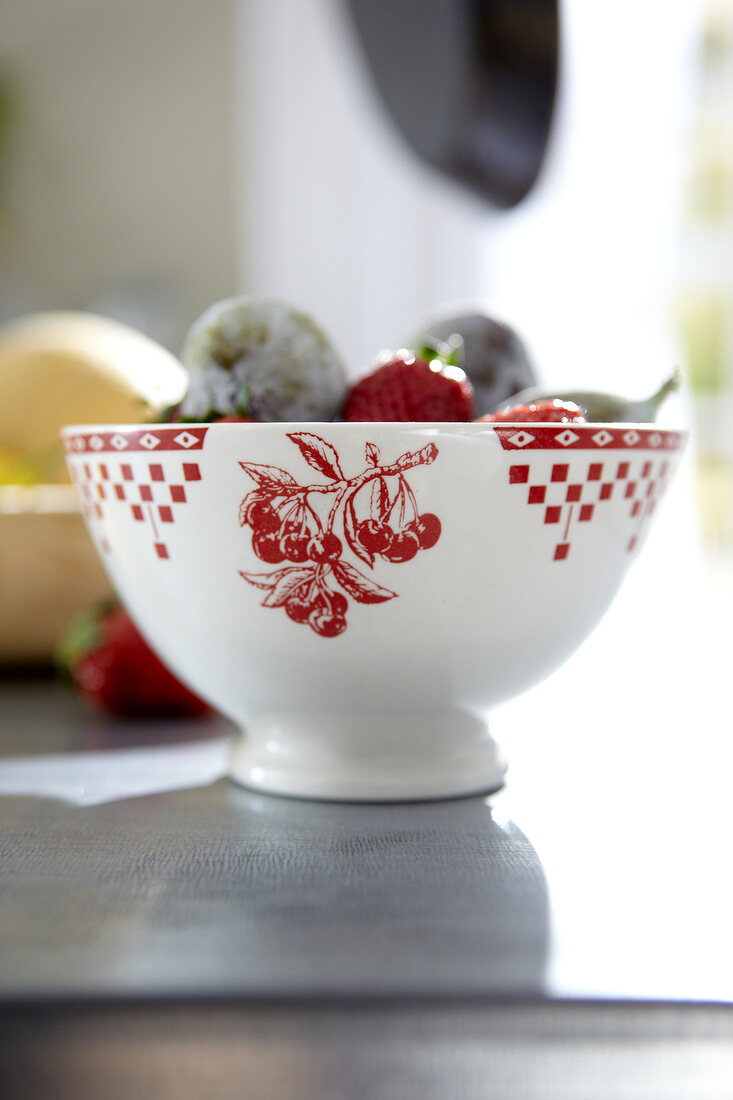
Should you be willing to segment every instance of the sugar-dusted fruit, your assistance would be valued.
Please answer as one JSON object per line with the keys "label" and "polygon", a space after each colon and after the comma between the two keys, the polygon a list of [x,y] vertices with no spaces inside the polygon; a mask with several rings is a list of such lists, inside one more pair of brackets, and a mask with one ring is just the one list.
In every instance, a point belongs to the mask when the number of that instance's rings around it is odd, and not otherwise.
{"label": "sugar-dusted fruit", "polygon": [[267,421],[329,421],[342,407],[347,387],[345,368],[328,338],[311,317],[280,301],[236,297],[217,302],[206,310],[192,326],[184,342],[182,358],[189,375],[188,391],[177,411],[177,420],[204,421],[234,418]]}

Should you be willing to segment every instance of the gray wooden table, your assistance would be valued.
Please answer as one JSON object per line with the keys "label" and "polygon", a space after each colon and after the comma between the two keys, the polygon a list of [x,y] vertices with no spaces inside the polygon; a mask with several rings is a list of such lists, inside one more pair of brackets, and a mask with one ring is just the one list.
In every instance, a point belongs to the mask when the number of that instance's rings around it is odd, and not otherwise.
{"label": "gray wooden table", "polygon": [[[633,818],[633,788],[624,804],[565,803],[562,814],[546,785],[544,804],[529,791],[520,750],[514,778],[498,796],[406,805],[346,805],[291,800],[254,794],[223,779],[137,797],[108,796],[94,804],[29,794],[0,796],[0,1094],[1,1098],[245,1097],[279,1100],[551,1098],[661,1097],[665,1100],[733,1097],[733,1014],[726,923],[713,920],[702,896],[697,911],[671,903],[696,882],[690,848],[680,861],[643,862],[659,841]],[[0,762],[40,773],[69,754],[86,753],[114,764],[118,751],[217,746],[231,732],[224,721],[138,725],[101,720],[52,679],[0,680]],[[583,848],[595,815],[605,823],[594,846],[606,859],[601,876]],[[719,847],[719,867],[728,866],[727,835],[699,835],[697,849]],[[673,804],[668,798],[659,810],[673,829]],[[568,889],[567,859],[573,857],[574,895]],[[694,958],[705,935],[709,951]]]}

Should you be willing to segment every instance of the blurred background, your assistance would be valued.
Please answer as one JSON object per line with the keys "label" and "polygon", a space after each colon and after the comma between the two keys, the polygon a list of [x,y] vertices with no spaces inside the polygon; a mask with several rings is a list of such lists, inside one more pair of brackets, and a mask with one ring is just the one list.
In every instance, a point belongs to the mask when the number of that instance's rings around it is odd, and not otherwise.
{"label": "blurred background", "polygon": [[[84,0],[26,0],[3,8],[0,41],[0,323],[36,310],[83,309],[126,321],[177,353],[190,323],[213,301],[237,293],[278,296],[312,312],[336,343],[353,375],[365,369],[382,348],[404,344],[424,316],[444,302],[476,301],[516,327],[526,340],[543,382],[645,396],[680,364],[686,387],[669,414],[693,429],[685,530],[700,542],[704,563],[728,576],[733,550],[733,0],[622,0],[603,6],[568,0],[560,5],[558,86],[553,121],[538,179],[520,203],[502,208],[417,157],[386,113],[356,31],[352,7],[343,0]],[[409,67],[416,93],[455,84],[457,59],[447,50]],[[407,6],[374,0],[386,18],[395,13],[395,65],[425,49],[398,15]],[[534,32],[530,4],[524,10],[528,39]]]}
{"label": "blurred background", "polygon": [[[1,317],[40,308],[90,308],[131,319],[177,351],[189,323],[210,302],[231,292],[276,293],[313,310],[340,346],[354,371],[365,368],[378,348],[404,338],[415,318],[445,299],[478,298],[511,315],[533,347],[543,372],[560,380],[654,384],[679,352],[673,291],[690,296],[713,278],[705,234],[716,237],[720,260],[731,200],[730,154],[731,12],[730,0],[652,0],[642,5],[622,0],[600,13],[578,0],[561,3],[559,89],[552,132],[539,180],[515,211],[502,212],[419,162],[382,108],[345,0],[128,0],[105,6],[91,0],[30,0],[5,7],[0,47]],[[445,58],[427,57],[411,77],[450,92],[452,56],[446,39]],[[376,3],[384,14],[446,8],[427,0],[420,5]],[[722,306],[709,301],[697,327],[713,326]],[[405,40],[399,46],[412,59],[423,43]],[[415,27],[397,21],[395,32],[406,40]],[[532,5],[523,5],[528,38]]]}

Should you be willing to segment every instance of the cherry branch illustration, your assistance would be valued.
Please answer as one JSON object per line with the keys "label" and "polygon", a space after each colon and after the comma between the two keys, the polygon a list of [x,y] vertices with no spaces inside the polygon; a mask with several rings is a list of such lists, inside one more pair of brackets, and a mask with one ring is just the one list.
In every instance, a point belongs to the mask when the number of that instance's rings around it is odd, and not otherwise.
{"label": "cherry branch illustration", "polygon": [[293,622],[306,624],[322,637],[335,637],[346,629],[349,598],[361,604],[379,604],[397,597],[397,593],[379,584],[342,556],[346,547],[371,570],[377,558],[397,564],[411,560],[419,552],[435,546],[442,532],[439,518],[431,513],[420,513],[417,500],[405,474],[413,468],[435,462],[439,448],[432,442],[417,450],[403,453],[394,462],[382,463],[378,447],[370,441],[365,444],[365,467],[353,477],[345,476],[336,447],[313,433],[287,433],[309,466],[327,479],[302,485],[282,467],[240,461],[241,468],[256,485],[240,503],[239,523],[251,530],[252,551],[263,562],[281,567],[266,573],[238,572],[250,585],[265,591],[262,607],[282,607]]}

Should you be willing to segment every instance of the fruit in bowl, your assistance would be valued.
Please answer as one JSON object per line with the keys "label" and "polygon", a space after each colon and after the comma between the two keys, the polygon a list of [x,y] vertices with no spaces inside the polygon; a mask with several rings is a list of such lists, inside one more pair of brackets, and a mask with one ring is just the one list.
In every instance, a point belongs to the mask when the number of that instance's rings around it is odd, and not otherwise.
{"label": "fruit in bowl", "polygon": [[116,588],[145,635],[181,679],[243,729],[232,758],[232,777],[250,787],[291,795],[354,800],[400,800],[454,796],[498,787],[506,767],[486,724],[490,708],[537,683],[570,656],[603,616],[641,545],[680,455],[684,436],[649,425],[545,422],[300,422],[227,422],[68,427],[63,433],[67,460],[94,539]]}

